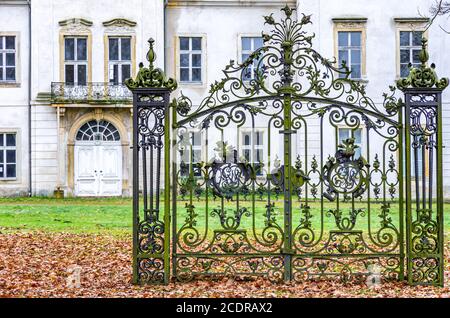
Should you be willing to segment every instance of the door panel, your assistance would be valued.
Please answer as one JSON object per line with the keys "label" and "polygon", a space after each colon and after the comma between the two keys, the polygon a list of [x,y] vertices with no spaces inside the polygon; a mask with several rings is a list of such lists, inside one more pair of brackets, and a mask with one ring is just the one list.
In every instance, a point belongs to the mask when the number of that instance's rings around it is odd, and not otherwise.
{"label": "door panel", "polygon": [[98,186],[97,177],[95,172],[96,168],[96,146],[75,146],[75,194],[78,196],[93,196],[97,195],[98,189],[97,191]]}
{"label": "door panel", "polygon": [[101,167],[99,167],[100,174],[99,175],[99,196],[116,196],[121,195],[122,189],[122,154],[120,145],[115,145],[113,146],[105,146],[101,147],[100,156]]}
{"label": "door panel", "polygon": [[96,145],[75,145],[75,163],[74,167],[75,181],[75,195],[80,196],[120,196],[122,193],[122,152],[121,146],[117,144],[105,145],[100,144]]}

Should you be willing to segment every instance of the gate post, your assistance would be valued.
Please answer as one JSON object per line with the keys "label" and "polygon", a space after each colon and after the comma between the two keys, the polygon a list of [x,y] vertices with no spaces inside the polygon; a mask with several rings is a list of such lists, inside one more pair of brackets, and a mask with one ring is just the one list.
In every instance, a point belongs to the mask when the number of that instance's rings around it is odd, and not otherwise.
{"label": "gate post", "polygon": [[406,235],[407,269],[408,283],[412,285],[430,285],[443,286],[444,277],[443,188],[443,171],[442,162],[443,158],[442,129],[442,93],[449,83],[448,78],[438,79],[434,70],[436,65],[426,66],[429,56],[427,50],[427,40],[422,38],[422,48],[419,57],[422,64],[416,68],[410,67],[410,76],[397,82],[397,87],[405,93],[405,121],[404,125],[406,162],[405,166],[406,178]]}
{"label": "gate post", "polygon": [[[168,284],[170,276],[170,123],[169,107],[170,93],[178,87],[174,79],[167,79],[163,71],[153,65],[156,58],[153,48],[154,40],[149,39],[150,48],[146,57],[150,64],[146,69],[141,62],[136,79],[126,79],[125,84],[133,92],[133,284]],[[164,171],[163,189],[161,186],[162,167]],[[160,198],[163,191],[163,199]]]}

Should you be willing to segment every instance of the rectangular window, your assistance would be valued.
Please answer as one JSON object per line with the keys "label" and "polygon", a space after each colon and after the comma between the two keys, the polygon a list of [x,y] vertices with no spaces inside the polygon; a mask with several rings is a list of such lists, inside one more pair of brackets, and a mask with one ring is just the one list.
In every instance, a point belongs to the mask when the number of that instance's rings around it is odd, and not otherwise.
{"label": "rectangular window", "polygon": [[179,37],[180,53],[180,81],[183,82],[202,83],[202,37]]}
{"label": "rectangular window", "polygon": [[[350,78],[355,79],[362,79],[362,32],[360,31],[351,32],[343,31],[338,31],[338,58],[339,66],[344,60],[351,73]],[[340,74],[340,77],[345,77],[345,74]]]}
{"label": "rectangular window", "polygon": [[[190,172],[191,164],[196,164],[202,162],[202,135],[201,131],[193,131],[185,133],[184,137],[187,141],[181,154],[181,161],[187,165],[187,174],[191,173]],[[194,171],[193,172],[194,176],[201,176],[201,171],[193,167]]]}
{"label": "rectangular window", "polygon": [[125,80],[131,77],[131,67],[132,63],[131,58],[131,37],[109,37],[109,83],[116,85],[123,84]]}
{"label": "rectangular window", "polygon": [[16,82],[16,36],[0,36],[0,82]]}
{"label": "rectangular window", "polygon": [[262,175],[262,171],[261,169],[263,165],[264,161],[264,131],[252,130],[254,131],[248,131],[242,132],[241,138],[242,136],[241,155],[242,159],[243,159],[249,163],[254,165],[255,169],[257,175]]}
{"label": "rectangular window", "polygon": [[87,85],[87,70],[88,66],[87,59],[87,38],[83,37],[66,37],[64,43],[64,52],[65,66],[64,64],[65,83],[68,85],[78,85],[83,86]]}
{"label": "rectangular window", "polygon": [[[241,37],[241,63],[245,62],[253,52],[263,46],[263,39],[260,37]],[[247,67],[244,71],[243,79],[248,81],[256,78],[256,71],[259,60],[254,60],[252,64]]]}
{"label": "rectangular window", "polygon": [[400,31],[400,77],[404,78],[409,76],[409,64],[412,64],[413,67],[416,67],[420,66],[419,54],[421,50],[422,46],[421,39],[422,41],[423,32],[417,31]]}
{"label": "rectangular window", "polygon": [[0,133],[0,179],[12,179],[16,178],[17,169],[16,148],[16,133]]}
{"label": "rectangular window", "polygon": [[338,144],[342,144],[343,141],[349,139],[349,138],[353,138],[355,139],[355,143],[353,143],[359,147],[355,150],[355,153],[354,158],[357,159],[361,157],[362,153],[362,129],[360,128],[355,129],[347,128],[339,128],[338,131]]}

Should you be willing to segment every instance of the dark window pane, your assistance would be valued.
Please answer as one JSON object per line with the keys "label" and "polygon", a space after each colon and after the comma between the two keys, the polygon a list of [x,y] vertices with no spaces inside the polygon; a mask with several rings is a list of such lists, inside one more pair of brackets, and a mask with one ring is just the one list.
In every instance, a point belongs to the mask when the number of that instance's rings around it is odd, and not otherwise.
{"label": "dark window pane", "polygon": [[79,38],[78,40],[77,38],[77,60],[82,61],[88,60],[87,59],[87,41],[88,40]]}
{"label": "dark window pane", "polygon": [[263,45],[263,39],[260,37],[256,37],[258,38],[254,38],[254,50],[256,50],[262,47]]}
{"label": "dark window pane", "polygon": [[122,38],[121,41],[121,60],[127,60],[125,61],[131,60],[131,39],[129,38]]}
{"label": "dark window pane", "polygon": [[361,46],[361,32],[351,32],[351,46]]}
{"label": "dark window pane", "polygon": [[112,68],[112,75],[110,79],[110,82],[114,84],[114,85],[118,85],[119,73],[118,64],[114,64]]}
{"label": "dark window pane", "polygon": [[245,133],[243,138],[244,144],[244,145],[249,146],[250,144],[250,134],[246,133]]}
{"label": "dark window pane", "polygon": [[181,54],[180,57],[180,63],[181,67],[189,67],[189,54]]}
{"label": "dark window pane", "polygon": [[8,49],[15,49],[15,37],[13,36],[7,36],[5,42],[5,48]]}
{"label": "dark window pane", "polygon": [[201,55],[199,54],[193,54],[192,57],[192,66],[195,67],[200,67],[201,65]]}
{"label": "dark window pane", "polygon": [[180,71],[180,80],[183,81],[189,81],[189,69],[185,68],[181,68]]}
{"label": "dark window pane", "polygon": [[[4,151],[0,151],[0,164],[1,164],[5,163],[4,162]],[[3,166],[0,165],[0,166],[1,167]]]}
{"label": "dark window pane", "polygon": [[6,80],[8,81],[12,81],[16,79],[15,72],[15,67],[7,67],[6,70]]}
{"label": "dark window pane", "polygon": [[198,133],[193,133],[192,144],[195,146],[200,146],[201,144],[201,133],[200,133],[196,132]]}
{"label": "dark window pane", "polygon": [[247,37],[243,37],[242,40],[242,50],[251,50],[251,38]]}
{"label": "dark window pane", "polygon": [[422,38],[423,32],[422,32],[417,31],[413,32],[413,45],[416,46],[421,46],[422,44]]}
{"label": "dark window pane", "polygon": [[422,50],[413,50],[413,63],[420,63],[419,55],[421,51]]}
{"label": "dark window pane", "polygon": [[359,50],[352,50],[351,53],[351,59],[352,63],[356,64],[360,64],[361,62],[361,51]]}
{"label": "dark window pane", "polygon": [[16,135],[14,134],[7,134],[6,137],[6,146],[16,146]]}
{"label": "dark window pane", "polygon": [[199,37],[194,37],[196,38],[192,38],[192,50],[201,50],[201,38]]}
{"label": "dark window pane", "polygon": [[356,79],[360,79],[361,77],[361,65],[352,65],[351,68],[352,73],[351,74],[351,78]]}
{"label": "dark window pane", "polygon": [[87,77],[86,70],[86,65],[78,65],[78,84],[81,85],[86,85],[87,80],[86,75]]}
{"label": "dark window pane", "polygon": [[201,81],[201,69],[197,68],[193,68],[192,71],[192,81]]}
{"label": "dark window pane", "polygon": [[0,68],[0,81],[4,80],[3,75],[3,68]]}
{"label": "dark window pane", "polygon": [[249,149],[245,149],[244,152],[244,157],[246,160],[246,161],[250,162],[250,151]]}
{"label": "dark window pane", "polygon": [[0,66],[3,66],[3,55],[4,54],[0,53]]}
{"label": "dark window pane", "polygon": [[403,77],[401,78],[408,77],[409,73],[409,69],[408,64],[401,64],[400,72],[400,76]]}
{"label": "dark window pane", "polygon": [[409,63],[410,61],[410,50],[401,50],[400,53],[400,62],[403,63]]}
{"label": "dark window pane", "polygon": [[0,165],[0,178],[4,178],[5,177],[4,174],[5,170],[4,172],[4,165]]}
{"label": "dark window pane", "polygon": [[75,58],[74,50],[75,46],[75,40],[72,38],[66,38],[65,41],[65,60],[68,61],[74,60]]}
{"label": "dark window pane", "polygon": [[16,176],[16,165],[14,164],[10,165],[6,165],[7,168],[5,169],[7,170],[6,173],[6,177],[9,178],[15,178]]}
{"label": "dark window pane", "polygon": [[262,149],[258,149],[255,154],[256,154],[255,162],[259,163],[261,162],[262,164],[263,160],[263,151]]}
{"label": "dark window pane", "polygon": [[3,45],[4,37],[0,36],[0,50],[3,49]]}
{"label": "dark window pane", "polygon": [[128,64],[124,65],[122,65],[122,83],[124,83],[126,79],[130,78],[131,76],[131,66]]}
{"label": "dark window pane", "polygon": [[109,42],[109,60],[114,61],[120,60],[119,59],[119,55],[118,40],[117,38],[111,39],[110,37]]}
{"label": "dark window pane", "polygon": [[400,46],[410,46],[410,32],[405,31],[401,31],[400,34]]}
{"label": "dark window pane", "polygon": [[250,55],[248,54],[242,54],[242,62],[244,62],[248,59]]}
{"label": "dark window pane", "polygon": [[339,50],[339,65],[340,65],[345,61],[347,64],[348,60],[348,51],[344,50]]}
{"label": "dark window pane", "polygon": [[7,53],[6,56],[6,66],[15,66],[15,54],[13,53]]}
{"label": "dark window pane", "polygon": [[357,144],[361,144],[362,140],[361,141],[361,136],[362,130],[360,129],[356,129],[358,130],[355,130],[353,134],[354,134],[355,143]]}
{"label": "dark window pane", "polygon": [[350,130],[348,129],[339,129],[339,138],[338,143],[343,143],[341,142],[349,138],[350,135],[349,134]]}
{"label": "dark window pane", "polygon": [[6,163],[16,163],[16,150],[6,150]]}
{"label": "dark window pane", "polygon": [[0,134],[0,146],[1,148],[4,144],[4,134]]}
{"label": "dark window pane", "polygon": [[341,46],[348,46],[348,33],[346,32],[338,32],[338,45]]}
{"label": "dark window pane", "polygon": [[185,37],[180,37],[180,49],[183,50],[189,50],[189,38]]}
{"label": "dark window pane", "polygon": [[74,65],[66,65],[65,68],[65,83],[71,85],[75,84],[74,83]]}

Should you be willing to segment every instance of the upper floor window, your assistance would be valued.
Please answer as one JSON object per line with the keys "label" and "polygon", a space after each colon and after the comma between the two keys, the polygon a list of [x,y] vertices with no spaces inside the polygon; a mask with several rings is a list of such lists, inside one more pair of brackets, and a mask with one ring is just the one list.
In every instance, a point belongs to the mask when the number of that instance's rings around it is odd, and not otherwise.
{"label": "upper floor window", "polygon": [[0,82],[16,82],[16,40],[15,36],[0,36]]}
{"label": "upper floor window", "polygon": [[87,84],[87,70],[88,66],[87,59],[87,37],[66,37],[64,43],[64,54],[65,62],[64,69],[65,79],[65,83],[69,85],[81,85],[83,86]]}
{"label": "upper floor window", "polygon": [[131,77],[131,68],[132,64],[131,53],[131,37],[109,37],[109,83],[116,85],[123,84],[125,80]]}
{"label": "upper floor window", "polygon": [[198,83],[202,82],[202,37],[179,37],[180,44],[180,68],[179,73],[181,82],[191,82]]}
{"label": "upper floor window", "polygon": [[16,160],[16,133],[0,133],[0,179],[7,179],[16,178],[17,169],[16,168],[17,163]]}
{"label": "upper floor window", "polygon": [[[340,65],[344,60],[351,73],[350,78],[353,79],[362,79],[362,32],[358,31],[353,31],[349,32],[345,31],[338,31],[338,51],[339,61]],[[345,77],[345,74],[340,74],[340,77]]]}
{"label": "upper floor window", "polygon": [[357,159],[361,157],[362,151],[362,129],[360,128],[355,129],[347,128],[339,128],[338,131],[338,144],[342,144],[344,140],[351,138],[355,139],[354,140],[354,145],[358,146],[359,147],[355,149],[355,153],[354,158]]}
{"label": "upper floor window", "polygon": [[410,75],[409,66],[410,62],[414,67],[420,66],[419,54],[421,50],[422,46],[421,39],[422,41],[423,32],[419,31],[400,31],[400,77],[406,77]]}
{"label": "upper floor window", "polygon": [[264,162],[264,132],[261,130],[253,130],[251,131],[246,131],[242,132],[242,136],[241,155],[248,163],[253,164],[257,175],[262,175],[261,167]]}
{"label": "upper floor window", "polygon": [[[253,52],[263,46],[263,39],[260,37],[241,37],[241,58],[242,62],[246,61]],[[248,81],[249,80],[255,79],[256,75],[256,71],[259,61],[255,59],[252,64],[247,67],[244,71],[243,79]]]}

